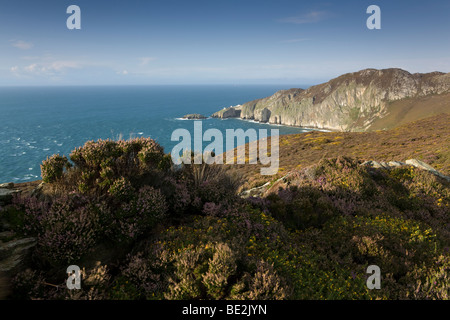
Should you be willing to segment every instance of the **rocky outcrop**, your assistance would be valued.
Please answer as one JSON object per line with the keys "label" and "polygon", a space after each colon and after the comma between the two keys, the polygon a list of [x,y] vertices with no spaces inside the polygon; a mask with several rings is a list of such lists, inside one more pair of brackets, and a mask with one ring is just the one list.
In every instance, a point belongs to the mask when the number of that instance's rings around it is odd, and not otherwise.
{"label": "rocky outcrop", "polygon": [[0,206],[4,206],[10,204],[13,198],[14,194],[20,193],[21,192],[20,190],[13,188],[15,187],[14,183],[10,182],[12,183],[4,183],[0,184]]}
{"label": "rocky outcrop", "polygon": [[[27,255],[30,249],[36,245],[36,240],[33,238],[14,238],[14,234],[12,236],[9,231],[0,233],[0,272],[7,273],[11,273],[21,266],[21,264]],[[13,239],[8,240],[4,242],[5,238],[9,238],[7,237],[12,237]]]}
{"label": "rocky outcrop", "polygon": [[[450,177],[443,174],[438,171],[431,166],[422,161],[415,159],[409,159],[404,162],[397,161],[393,161],[387,162],[371,160],[362,162],[360,165],[369,167],[377,169],[383,168],[388,170],[397,167],[406,166],[410,165],[420,169],[425,170],[449,182],[450,182]],[[247,190],[245,190],[239,193],[239,196],[243,198],[256,197],[263,197],[278,189],[280,186],[284,188],[289,184],[289,178],[293,173],[295,171],[291,171],[284,176],[278,179],[272,183],[268,182],[263,185]]]}
{"label": "rocky outcrop", "polygon": [[268,182],[264,184],[264,185],[247,190],[243,191],[238,195],[243,198],[256,197],[261,197],[270,185],[270,182]]}
{"label": "rocky outcrop", "polygon": [[406,160],[406,164],[411,165],[420,169],[425,170],[448,181],[450,182],[450,177],[444,175],[429,165],[425,163],[422,161],[415,159],[408,159],[410,160]]}
{"label": "rocky outcrop", "polygon": [[236,105],[238,106],[231,106],[227,108],[223,108],[223,109],[213,114],[212,117],[217,118],[238,118],[241,116],[241,112],[242,106],[240,105]]}
{"label": "rocky outcrop", "polygon": [[207,119],[207,117],[203,115],[199,114],[188,114],[182,117],[182,119],[196,120]]}
{"label": "rocky outcrop", "polygon": [[366,131],[375,121],[384,117],[389,113],[389,103],[405,99],[417,99],[432,95],[437,95],[450,93],[450,74],[436,72],[424,74],[413,74],[400,69],[366,69],[358,72],[346,74],[322,84],[310,87],[306,90],[300,89],[281,90],[269,97],[248,102],[242,105],[226,108],[213,114],[212,117],[221,118],[239,118],[284,125],[319,128],[341,131]]}
{"label": "rocky outcrop", "polygon": [[15,233],[11,231],[0,232],[0,300],[7,298],[10,293],[11,277],[21,271],[23,271],[27,262],[30,257],[31,250],[36,244],[36,240],[30,237],[26,238],[17,237]]}
{"label": "rocky outcrop", "polygon": [[361,164],[363,166],[368,166],[374,168],[380,168],[391,169],[395,167],[410,165],[422,170],[425,170],[441,178],[450,182],[450,177],[447,176],[441,173],[426,163],[417,159],[409,159],[404,162],[393,161],[389,162],[381,162],[370,160],[372,161],[366,161]]}

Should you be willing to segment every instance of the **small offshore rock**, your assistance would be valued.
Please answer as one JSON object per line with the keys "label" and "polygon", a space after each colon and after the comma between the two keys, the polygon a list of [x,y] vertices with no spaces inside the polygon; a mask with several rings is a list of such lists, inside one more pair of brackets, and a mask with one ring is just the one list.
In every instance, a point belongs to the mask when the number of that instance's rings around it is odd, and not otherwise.
{"label": "small offshore rock", "polygon": [[188,114],[182,117],[184,119],[196,120],[207,119],[207,117],[203,115],[199,114]]}

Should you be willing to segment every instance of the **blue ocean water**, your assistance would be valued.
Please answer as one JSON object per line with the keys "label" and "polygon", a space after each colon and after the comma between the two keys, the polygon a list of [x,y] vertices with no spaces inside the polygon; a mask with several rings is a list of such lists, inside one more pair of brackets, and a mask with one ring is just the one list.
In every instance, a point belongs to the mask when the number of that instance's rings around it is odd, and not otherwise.
{"label": "blue ocean water", "polygon": [[[171,141],[171,135],[174,130],[180,128],[188,129],[193,134],[193,121],[179,120],[184,114],[199,113],[208,116],[222,108],[269,96],[278,90],[293,87],[308,87],[304,86],[261,85],[255,86],[248,85],[240,86],[225,85],[207,86],[115,86],[65,87],[0,87],[0,182],[22,182],[40,179],[40,164],[46,157],[57,153],[69,156],[72,149],[83,145],[87,140],[128,138],[144,136],[153,138],[164,147],[165,152],[169,152],[179,142]],[[217,128],[225,134],[226,129],[267,128],[270,136],[270,129],[279,129],[281,134],[297,133],[307,131],[307,129],[261,124],[235,119],[211,119],[203,120],[203,132],[209,128]]]}

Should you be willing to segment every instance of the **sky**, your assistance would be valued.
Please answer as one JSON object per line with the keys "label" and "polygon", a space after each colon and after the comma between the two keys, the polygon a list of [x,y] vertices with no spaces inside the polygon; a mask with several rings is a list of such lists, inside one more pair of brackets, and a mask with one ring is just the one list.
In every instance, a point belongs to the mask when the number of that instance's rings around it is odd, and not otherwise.
{"label": "sky", "polygon": [[[146,85],[169,84],[315,84],[327,81],[342,74],[368,68],[402,68],[412,73],[437,71],[450,72],[450,0],[369,0],[330,1],[272,0],[210,0],[206,1],[144,0],[110,1],[90,0],[9,0],[0,2],[0,86],[45,85]],[[368,30],[366,20],[371,16],[366,11],[370,5],[379,5],[381,12],[381,29]],[[78,5],[81,11],[81,29],[68,30],[66,22],[71,15],[66,12],[69,5]]]}

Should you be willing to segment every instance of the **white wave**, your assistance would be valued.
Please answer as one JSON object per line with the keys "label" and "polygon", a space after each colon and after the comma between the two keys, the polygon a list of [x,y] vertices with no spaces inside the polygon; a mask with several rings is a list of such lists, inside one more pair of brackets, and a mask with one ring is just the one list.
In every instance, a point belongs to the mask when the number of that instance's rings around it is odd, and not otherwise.
{"label": "white wave", "polygon": [[265,122],[262,122],[250,119],[234,118],[226,118],[221,120],[234,119],[235,119],[252,123],[260,124],[264,124],[272,126],[279,126],[288,128],[292,128],[303,129],[312,131],[331,132],[333,131],[325,129],[319,128],[309,127],[293,126],[281,124],[277,124]]}

